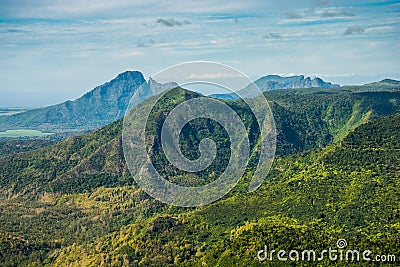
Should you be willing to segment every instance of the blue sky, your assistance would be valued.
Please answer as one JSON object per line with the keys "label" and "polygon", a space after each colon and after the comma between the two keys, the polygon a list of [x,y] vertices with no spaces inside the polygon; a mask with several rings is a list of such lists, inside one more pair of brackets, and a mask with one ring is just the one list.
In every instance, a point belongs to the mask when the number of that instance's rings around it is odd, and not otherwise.
{"label": "blue sky", "polygon": [[325,0],[291,1],[286,0],[276,1],[261,0],[239,1],[189,1],[101,0],[94,1],[40,0],[36,1],[20,0],[0,0],[0,106],[40,106],[53,104],[78,97],[95,86],[111,79],[124,70],[140,70],[148,77],[168,66],[195,60],[207,60],[220,62],[235,67],[254,79],[267,74],[304,74],[310,76],[319,76],[326,80],[342,84],[361,84],[385,78],[400,79],[399,57],[400,45],[400,1],[343,1]]}

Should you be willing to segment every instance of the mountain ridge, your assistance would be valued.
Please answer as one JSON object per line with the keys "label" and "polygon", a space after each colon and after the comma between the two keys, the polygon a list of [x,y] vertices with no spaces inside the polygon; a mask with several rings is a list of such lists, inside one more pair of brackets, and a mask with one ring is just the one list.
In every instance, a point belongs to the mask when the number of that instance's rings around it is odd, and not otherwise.
{"label": "mountain ridge", "polygon": [[[275,90],[286,89],[315,88],[323,88],[325,89],[338,88],[341,86],[338,84],[334,84],[330,82],[326,82],[318,77],[310,78],[312,77],[305,77],[304,75],[284,76],[277,75],[273,74],[264,76],[254,81],[254,84],[249,84],[244,88],[238,91],[241,96],[250,98],[256,96],[257,88],[255,91],[254,85],[255,84],[261,92],[266,92]],[[231,93],[232,94],[214,94],[210,95],[211,97],[234,100],[239,98],[235,94]]]}
{"label": "mountain ridge", "polygon": [[[111,80],[102,84],[87,92],[77,99],[67,101],[51,106],[28,110],[17,114],[6,116],[0,116],[0,131],[20,129],[30,129],[54,132],[71,132],[67,135],[75,135],[86,131],[90,131],[106,125],[121,118],[125,113],[130,100],[134,93],[137,93],[137,104],[149,97],[171,88],[178,87],[178,84],[172,81],[162,85],[150,77],[146,81],[143,74],[139,71],[124,71]],[[343,87],[339,85],[324,81],[319,77],[312,78],[301,75],[285,77],[277,75],[266,75],[256,80],[255,84],[260,88],[262,92],[297,91],[294,93],[300,93],[306,89],[314,90],[323,89],[327,92],[343,89],[342,91],[355,90],[361,91],[366,90],[377,90],[381,88],[395,89],[399,87],[399,82],[391,79],[385,79],[379,82],[369,84],[361,86]],[[240,91],[241,97],[254,97],[254,90],[251,90],[253,85],[251,84]],[[239,98],[234,94],[214,94],[210,97],[220,98],[228,100],[236,100]],[[136,91],[140,88],[140,92]]]}
{"label": "mountain ridge", "polygon": [[138,92],[140,101],[169,88],[176,87],[177,83],[160,84],[150,78],[147,82],[140,71],[126,71],[119,74],[111,80],[102,84],[87,92],[80,97],[74,100],[70,100],[54,105],[30,110],[13,115],[0,117],[0,131],[11,129],[36,129],[44,131],[48,131],[61,132],[66,131],[93,130],[108,124],[122,117],[125,113],[131,99],[134,94]]}
{"label": "mountain ridge", "polygon": [[[67,191],[71,188],[78,191],[83,191],[89,188],[85,184],[95,177],[104,185],[113,185],[126,182],[123,177],[127,172],[125,167],[121,167],[123,156],[121,144],[122,119],[88,134],[72,137],[54,145],[23,153],[8,156],[0,159],[0,179],[4,186],[10,186],[15,183],[15,177],[26,177],[13,187],[18,192],[29,190],[36,179],[36,184],[48,183]],[[357,93],[345,95],[276,95],[270,105],[274,116],[277,129],[277,156],[283,156],[293,154],[314,148],[323,147],[335,141],[340,141],[347,133],[368,120],[395,113],[400,112],[400,92],[377,92],[375,93]],[[236,101],[226,102],[233,107],[235,111],[242,114],[246,117],[250,117],[251,111],[244,106],[239,105]],[[196,96],[193,92],[182,89],[174,89],[174,98],[184,99],[183,95]],[[148,103],[144,101],[132,109],[136,111],[137,116],[141,116],[140,107]],[[186,140],[195,140],[196,136],[188,135]],[[171,100],[171,96],[167,101],[169,106]],[[161,110],[159,114],[165,114]],[[309,104],[314,102],[319,104]],[[54,166],[58,166],[55,171]],[[252,122],[248,120],[248,124]]]}
{"label": "mountain ridge", "polygon": [[298,75],[285,77],[277,75],[267,75],[256,80],[255,83],[261,90],[263,92],[271,90],[281,89],[302,88],[310,88],[314,87],[325,88],[337,88],[341,86],[338,84],[334,84],[330,82],[327,82],[322,79],[318,77],[310,78],[312,77],[306,77],[303,75]]}

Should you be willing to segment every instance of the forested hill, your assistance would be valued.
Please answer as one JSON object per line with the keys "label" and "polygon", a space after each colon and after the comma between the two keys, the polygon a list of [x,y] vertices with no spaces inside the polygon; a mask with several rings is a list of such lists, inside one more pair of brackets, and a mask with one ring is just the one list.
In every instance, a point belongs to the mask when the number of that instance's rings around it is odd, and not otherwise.
{"label": "forested hill", "polygon": [[[400,217],[399,202],[400,146],[400,114],[366,122],[352,131],[335,144],[293,155],[277,158],[264,184],[253,193],[242,192],[243,181],[238,185],[239,189],[224,199],[204,207],[193,209],[182,209],[164,205],[147,196],[144,192],[132,185],[127,175],[120,145],[121,121],[117,122],[88,135],[71,138],[56,145],[0,159],[2,195],[0,221],[0,262],[4,265],[48,264],[58,266],[72,265],[79,266],[117,265],[148,266],[265,266],[256,259],[257,252],[267,245],[272,249],[325,249],[336,246],[336,242],[340,237],[347,240],[349,249],[368,249],[376,253],[396,254],[400,249],[399,225]],[[343,107],[353,103],[359,112],[363,103],[370,103],[364,97],[394,102],[394,94],[385,95],[358,94],[355,102],[344,102]],[[285,103],[282,98],[274,104],[280,106],[274,112],[282,112],[287,109],[294,115],[292,97]],[[390,111],[386,102],[368,111],[371,117]],[[174,96],[180,99],[196,97],[193,93],[182,90]],[[326,266],[343,266],[343,262],[330,262],[326,260],[320,263]],[[346,109],[339,109],[333,119],[344,116]],[[326,95],[325,102],[339,104]],[[299,113],[295,118],[310,114],[311,108],[305,113]],[[359,117],[349,114],[347,123]],[[294,125],[298,120],[284,119]],[[278,266],[277,259],[270,264]],[[319,111],[305,118],[314,117]],[[306,131],[305,136],[312,135]]]}
{"label": "forested hill", "polygon": [[[52,191],[63,192],[80,192],[93,190],[100,186],[115,186],[133,183],[126,169],[121,146],[121,134],[122,122],[118,121],[92,133],[70,138],[55,145],[28,152],[0,158],[0,179],[1,191],[11,195],[15,194]],[[358,126],[372,119],[400,112],[400,92],[375,92],[371,93],[339,94],[279,95],[269,98],[274,115],[277,129],[277,156],[284,156],[314,148],[323,147],[343,138]],[[189,130],[183,138],[187,144],[188,156],[194,156],[198,142],[201,138]],[[251,114],[248,108],[239,102],[227,101],[243,117],[251,118],[245,122],[247,128],[252,126]],[[188,97],[196,97],[200,95],[181,89],[175,89],[171,91],[176,104]],[[226,147],[226,140],[218,127],[213,130],[220,138],[217,142]],[[161,104],[160,109],[167,111],[174,107],[167,103]],[[218,164],[226,164],[226,159],[222,159],[210,172],[222,168]],[[163,157],[156,157],[160,166],[165,166],[165,161]],[[253,135],[250,141],[254,146],[257,142],[257,135]],[[148,102],[144,102],[136,108],[140,117],[140,107]],[[204,127],[204,125],[193,125],[193,127]],[[171,176],[179,174],[172,172]],[[201,176],[207,176],[206,172]]]}
{"label": "forested hill", "polygon": [[[275,163],[272,171],[263,185],[253,193],[238,194],[204,207],[188,211],[170,208],[151,215],[99,239],[95,242],[73,245],[55,252],[48,260],[58,266],[73,262],[78,265],[127,264],[142,266],[266,266],[257,260],[257,252],[267,246],[269,250],[315,250],[318,257],[323,249],[337,248],[336,241],[344,238],[347,243],[346,249],[362,251],[372,250],[371,260],[377,255],[397,255],[400,247],[399,225],[400,217],[399,196],[400,176],[400,130],[400,114],[363,124],[341,142],[325,148],[278,159]],[[370,266],[371,262],[359,261],[331,261],[326,257],[318,263],[324,266]],[[287,266],[275,258],[271,261],[267,259],[267,266]],[[127,191],[114,191],[113,199],[122,194]],[[386,262],[384,266],[397,266],[395,262]],[[103,189],[96,192],[97,197],[102,192],[107,191]],[[99,199],[97,205],[103,202]]]}

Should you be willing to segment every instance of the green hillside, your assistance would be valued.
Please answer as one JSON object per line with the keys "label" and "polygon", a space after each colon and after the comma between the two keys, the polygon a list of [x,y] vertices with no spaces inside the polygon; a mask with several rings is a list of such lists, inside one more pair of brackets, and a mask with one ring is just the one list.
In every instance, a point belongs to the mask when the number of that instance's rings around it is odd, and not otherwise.
{"label": "green hillside", "polygon": [[[88,134],[73,137],[51,146],[0,158],[0,262],[7,266],[18,265],[88,265],[97,266],[102,264],[120,266],[128,262],[133,266],[165,266],[169,264],[221,266],[250,266],[258,263],[253,259],[266,242],[277,246],[303,248],[315,243],[320,247],[334,246],[337,238],[346,238],[352,246],[368,247],[375,252],[392,253],[399,249],[399,196],[398,192],[399,160],[399,115],[368,121],[399,112],[400,92],[373,92],[365,93],[290,95],[267,95],[276,120],[278,136],[277,150],[278,156],[271,171],[262,187],[253,193],[246,193],[246,178],[223,200],[201,208],[190,209],[167,206],[153,199],[136,187],[126,168],[121,145],[121,120]],[[185,184],[197,183],[222,168],[224,161],[218,162],[206,173],[190,175],[173,172],[162,158],[162,152],[156,152],[153,158],[172,180]],[[170,102],[161,103],[154,114],[154,122],[162,122],[164,114],[182,101],[200,95],[181,89],[170,91]],[[225,137],[220,127],[198,120],[189,125],[194,129],[208,129],[203,133],[217,135],[216,142],[223,150]],[[189,128],[182,135],[187,157],[196,157],[194,150],[202,136]],[[247,128],[253,127],[251,113],[242,102],[226,101],[243,119]],[[258,134],[251,136],[252,148],[257,142]],[[148,102],[144,102],[135,108],[140,117],[140,108]],[[159,134],[160,128],[154,127],[154,133]],[[250,164],[246,177],[253,170]]]}
{"label": "green hillside", "polygon": [[[55,145],[27,153],[14,155],[0,159],[0,185],[4,188],[12,188],[15,193],[39,191],[48,192],[81,192],[94,189],[100,186],[132,185],[132,180],[126,170],[121,145],[121,132],[122,122],[118,121],[92,133],[70,138]],[[330,95],[307,95],[275,96],[270,104],[274,115],[277,129],[277,155],[282,156],[300,152],[314,148],[323,147],[341,139],[349,132],[359,125],[371,119],[386,115],[400,112],[400,92],[376,92],[365,93]],[[189,129],[183,139],[186,144],[186,152],[196,158],[195,152],[201,136],[196,136]],[[243,117],[249,118],[246,123],[247,127],[252,127],[252,116],[248,107],[241,102],[227,101],[230,106]],[[175,89],[169,93],[181,101],[187,98],[196,97],[200,95],[181,89]],[[161,151],[153,157],[161,171],[166,168],[166,160]],[[181,102],[175,100],[174,105],[166,104],[160,106],[159,115]],[[224,146],[224,135],[220,128],[215,128],[214,135],[220,136],[219,143]],[[257,142],[256,130],[252,129],[251,141],[253,145]],[[204,129],[204,122],[198,121],[191,128]],[[140,117],[140,108],[148,102],[144,102],[136,108]],[[210,172],[220,169],[221,166],[213,165],[214,169],[209,169]],[[157,138],[153,150],[158,147]],[[172,171],[171,175],[182,174]],[[157,125],[162,125],[162,119]],[[200,175],[206,176],[207,172]],[[158,133],[162,130],[158,127]],[[178,90],[179,94],[174,93]]]}
{"label": "green hillside", "polygon": [[[399,193],[400,157],[399,134],[400,114],[368,123],[358,128],[341,143],[319,150],[315,150],[277,160],[265,184],[256,192],[236,195],[202,208],[191,210],[169,209],[124,227],[119,230],[96,241],[73,245],[56,251],[48,261],[60,267],[70,263],[74,266],[122,265],[128,263],[135,266],[265,266],[254,259],[265,244],[277,249],[320,249],[335,247],[337,239],[346,238],[350,249],[368,249],[377,254],[398,253],[400,247],[399,222],[400,216]],[[353,262],[330,262],[327,258],[319,264],[326,266],[369,265],[365,262],[357,264]],[[270,266],[287,266],[275,259]],[[372,142],[377,145],[368,146]]]}
{"label": "green hillside", "polygon": [[55,141],[48,140],[44,139],[18,139],[14,140],[0,141],[0,157],[3,157],[14,154],[28,151],[51,145],[55,143]]}

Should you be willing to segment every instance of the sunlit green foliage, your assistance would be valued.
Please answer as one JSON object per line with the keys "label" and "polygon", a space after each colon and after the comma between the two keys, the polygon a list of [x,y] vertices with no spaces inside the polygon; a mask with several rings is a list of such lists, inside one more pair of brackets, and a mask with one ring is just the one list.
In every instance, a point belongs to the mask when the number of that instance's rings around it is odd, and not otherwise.
{"label": "sunlit green foliage", "polygon": [[[121,266],[258,266],[257,252],[267,245],[277,249],[303,249],[311,247],[315,249],[334,247],[337,239],[346,238],[351,248],[369,249],[376,253],[397,253],[400,248],[400,179],[400,114],[373,120],[369,120],[399,112],[399,92],[352,93],[269,96],[278,131],[278,156],[264,184],[253,193],[247,193],[246,184],[252,170],[251,166],[236,190],[218,202],[194,209],[171,207],[158,202],[136,187],[126,167],[121,146],[121,120],[90,134],[70,138],[57,144],[32,151],[0,158],[0,264],[7,266],[49,265],[94,266],[108,265]],[[159,119],[162,112],[187,98],[196,96],[181,90],[170,98],[154,116]],[[188,157],[197,156],[192,149],[202,137],[189,129],[181,145],[187,148]],[[203,127],[205,134],[215,134],[223,145],[224,133],[219,127],[198,120],[191,127]],[[199,183],[198,176],[181,175],[171,176],[172,181],[190,185]],[[244,117],[250,114],[240,102],[227,102]],[[250,115],[246,127],[252,127]],[[278,266],[279,262],[273,262],[270,266]],[[333,263],[323,262],[323,266]]]}

